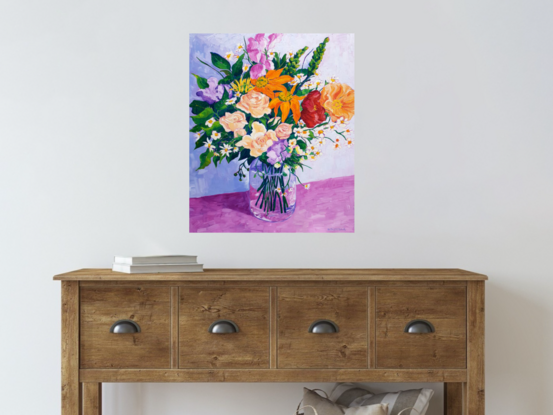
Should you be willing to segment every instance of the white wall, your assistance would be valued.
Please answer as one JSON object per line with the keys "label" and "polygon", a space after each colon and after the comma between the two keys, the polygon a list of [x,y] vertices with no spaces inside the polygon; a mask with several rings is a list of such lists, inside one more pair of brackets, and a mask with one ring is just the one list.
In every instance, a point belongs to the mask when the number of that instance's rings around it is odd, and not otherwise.
{"label": "white wall", "polygon": [[[553,121],[552,3],[538,0],[389,1],[195,1],[146,1],[2,0],[0,7],[0,246],[3,283],[0,292],[0,395],[3,414],[59,414],[60,354],[60,286],[50,279],[56,273],[83,267],[108,267],[114,253],[196,253],[210,267],[460,267],[488,274],[487,297],[487,413],[549,413],[546,394],[553,390],[552,326],[553,260]],[[245,32],[356,32],[356,219],[356,234],[308,235],[188,235],[187,41],[189,32]],[[105,415],[205,413],[291,415],[300,395],[300,385],[107,385]]]}

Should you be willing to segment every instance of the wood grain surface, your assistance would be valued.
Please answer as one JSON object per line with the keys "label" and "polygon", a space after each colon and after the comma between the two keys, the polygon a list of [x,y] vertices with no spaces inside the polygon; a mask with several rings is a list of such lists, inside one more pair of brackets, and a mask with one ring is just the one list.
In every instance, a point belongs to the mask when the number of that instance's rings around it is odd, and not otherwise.
{"label": "wood grain surface", "polygon": [[[181,288],[179,309],[180,317],[179,331],[180,343],[180,353],[179,362],[180,368],[269,368],[269,324],[270,300],[268,288],[244,288],[240,289],[224,288],[205,288]],[[229,319],[238,325],[239,333],[220,335],[209,333],[208,329],[213,322],[220,319]]]}
{"label": "wood grain surface", "polygon": [[[466,287],[426,287],[422,288],[376,288],[376,331],[376,352],[377,368],[403,368],[407,369],[426,368],[466,368]],[[422,319],[430,321],[436,329],[436,333],[422,334],[416,334],[404,333],[404,329],[409,322],[416,319]]]}
{"label": "wood grain surface", "polygon": [[351,269],[206,269],[200,273],[167,273],[145,274],[128,274],[115,272],[110,269],[84,269],[67,273],[56,275],[54,280],[68,280],[91,281],[96,280],[119,281],[208,281],[212,280],[239,281],[274,281],[297,280],[315,281],[319,280],[340,281],[349,280],[353,281],[358,280],[362,281],[379,280],[420,281],[443,280],[458,281],[484,280],[488,278],[484,275],[458,269]]}
{"label": "wood grain surface", "polygon": [[[171,368],[171,288],[144,288],[140,287],[128,288],[81,288],[81,368]],[[134,334],[114,334],[109,332],[113,323],[123,319],[129,319],[135,321],[141,328],[141,332]]]}
{"label": "wood grain surface", "polygon": [[62,308],[62,335],[61,348],[62,354],[61,359],[62,383],[61,388],[62,394],[61,415],[81,415],[81,385],[79,382],[79,283],[75,281],[64,281],[62,284],[61,296]]}
{"label": "wood grain surface", "polygon": [[466,386],[466,414],[475,415],[484,415],[485,409],[485,366],[484,362],[485,342],[485,289],[484,282],[471,282],[468,287],[468,349],[467,353],[468,359],[468,382]]}
{"label": "wood grain surface", "polygon": [[101,383],[93,382],[87,382],[83,384],[83,415],[102,415],[102,387]]}
{"label": "wood grain surface", "polygon": [[[349,287],[329,288],[313,287],[307,288],[278,288],[278,368],[368,368],[368,313],[367,309],[368,293],[367,288]],[[307,332],[310,326],[315,320],[328,319],[339,325],[339,332],[330,334],[315,334]]]}

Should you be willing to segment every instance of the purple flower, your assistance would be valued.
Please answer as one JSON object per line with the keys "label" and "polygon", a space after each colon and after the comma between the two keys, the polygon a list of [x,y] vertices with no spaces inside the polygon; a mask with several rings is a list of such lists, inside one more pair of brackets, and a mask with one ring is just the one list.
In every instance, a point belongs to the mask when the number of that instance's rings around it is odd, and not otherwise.
{"label": "purple flower", "polygon": [[264,75],[266,71],[272,69],[273,65],[271,61],[267,59],[266,53],[272,50],[276,44],[281,40],[283,34],[274,33],[274,34],[269,35],[268,41],[265,37],[265,34],[258,34],[254,37],[248,39],[247,51],[251,60],[257,64],[252,66],[251,71],[251,77],[254,79]]}
{"label": "purple flower", "polygon": [[211,105],[216,102],[220,101],[224,93],[225,87],[229,93],[229,97],[232,95],[229,89],[228,85],[219,85],[217,78],[211,77],[207,80],[209,87],[198,91],[197,94],[201,99]]}
{"label": "purple flower", "polygon": [[273,144],[267,151],[268,162],[273,165],[276,163],[280,163],[290,156],[287,150],[287,140],[280,140]]}

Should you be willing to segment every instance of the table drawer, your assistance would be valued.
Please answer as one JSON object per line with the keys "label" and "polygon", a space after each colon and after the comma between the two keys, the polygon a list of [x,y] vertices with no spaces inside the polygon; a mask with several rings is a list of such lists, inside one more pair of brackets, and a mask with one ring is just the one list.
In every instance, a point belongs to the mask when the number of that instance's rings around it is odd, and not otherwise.
{"label": "table drawer", "polygon": [[[180,288],[179,319],[179,338],[180,342],[179,361],[179,368],[269,368],[269,327],[270,303],[269,288]],[[238,332],[222,334],[215,332],[233,329],[232,324],[236,326]]]}
{"label": "table drawer", "polygon": [[[410,369],[425,368],[466,368],[466,287],[438,287],[404,288],[396,287],[394,288],[376,288],[376,362],[377,368],[406,368]],[[423,320],[430,323],[435,332],[420,334],[405,332],[406,326],[416,320]]]}
{"label": "table drawer", "polygon": [[[367,368],[368,342],[367,330],[368,320],[368,293],[367,288],[347,287],[303,287],[299,288],[278,288],[278,368]],[[337,326],[338,332],[317,334],[309,331],[313,324],[321,320],[329,320]],[[326,327],[332,329],[329,322]]]}
{"label": "table drawer", "polygon": [[[170,309],[171,305],[170,288],[142,288],[138,287],[128,288],[121,287],[117,288],[81,287],[80,335],[81,339],[80,358],[82,368],[170,368]],[[138,325],[140,332],[134,333],[111,333],[112,325],[121,320],[130,320]],[[121,325],[113,331],[120,331],[125,325]],[[128,322],[126,328],[133,328]]]}

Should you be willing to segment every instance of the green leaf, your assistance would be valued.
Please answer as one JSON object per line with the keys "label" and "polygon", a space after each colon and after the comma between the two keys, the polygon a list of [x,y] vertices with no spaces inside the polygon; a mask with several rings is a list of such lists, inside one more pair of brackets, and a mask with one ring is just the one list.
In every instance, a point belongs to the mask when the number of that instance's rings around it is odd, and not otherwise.
{"label": "green leaf", "polygon": [[200,148],[204,146],[207,140],[208,137],[205,133],[199,140],[195,142],[195,149],[196,149]]}
{"label": "green leaf", "polygon": [[206,136],[210,137],[214,130],[215,131],[216,130],[221,132],[223,129],[219,121],[217,121],[210,127],[206,125],[205,124],[201,126],[202,130],[204,131]]}
{"label": "green leaf", "polygon": [[231,75],[231,71],[229,70],[222,70],[221,72],[225,74],[226,76],[230,76]]}
{"label": "green leaf", "polygon": [[195,116],[192,116],[192,118],[196,124],[203,124],[209,119],[213,116],[214,112],[212,108],[208,107],[205,109],[199,114]]}
{"label": "green leaf", "polygon": [[214,106],[216,111],[218,112],[226,108],[227,108],[226,102],[229,98],[229,95],[227,90],[225,87],[224,92],[222,98],[217,102],[216,102]]}
{"label": "green leaf", "polygon": [[225,58],[218,54],[213,52],[211,52],[211,60],[214,66],[220,69],[224,69],[228,70],[232,69],[230,64]]}
{"label": "green leaf", "polygon": [[202,129],[201,125],[195,125],[191,130],[190,128],[190,132],[194,132],[193,133],[197,132],[202,131]]}
{"label": "green leaf", "polygon": [[197,170],[200,170],[205,168],[211,164],[211,160],[214,154],[213,153],[213,152],[208,150],[200,155],[200,165]]}
{"label": "green leaf", "polygon": [[245,54],[242,54],[232,66],[232,75],[234,79],[238,79],[242,75],[243,61]]}
{"label": "green leaf", "polygon": [[218,83],[219,85],[224,84],[230,84],[232,81],[232,77],[230,76],[228,76],[224,78],[220,80],[219,81]]}
{"label": "green leaf", "polygon": [[233,152],[227,159],[228,163],[233,160],[237,158],[241,154],[238,152]]}
{"label": "green leaf", "polygon": [[297,143],[297,144],[301,149],[305,151],[307,147],[307,143],[306,142],[302,140],[298,140]]}
{"label": "green leaf", "polygon": [[208,107],[209,107],[209,104],[207,102],[198,100],[195,100],[190,103],[191,110],[192,108],[192,113],[196,115],[200,114],[202,111]]}
{"label": "green leaf", "polygon": [[197,84],[200,89],[205,89],[209,87],[208,80],[195,74],[191,74],[194,75],[197,81]]}
{"label": "green leaf", "polygon": [[287,63],[287,57],[288,55],[286,54],[285,53],[281,59],[280,64],[278,68],[279,69],[280,69],[285,67]]}
{"label": "green leaf", "polygon": [[248,158],[250,155],[250,150],[248,149],[244,148],[239,152],[240,156],[239,160],[241,160],[248,159]]}

